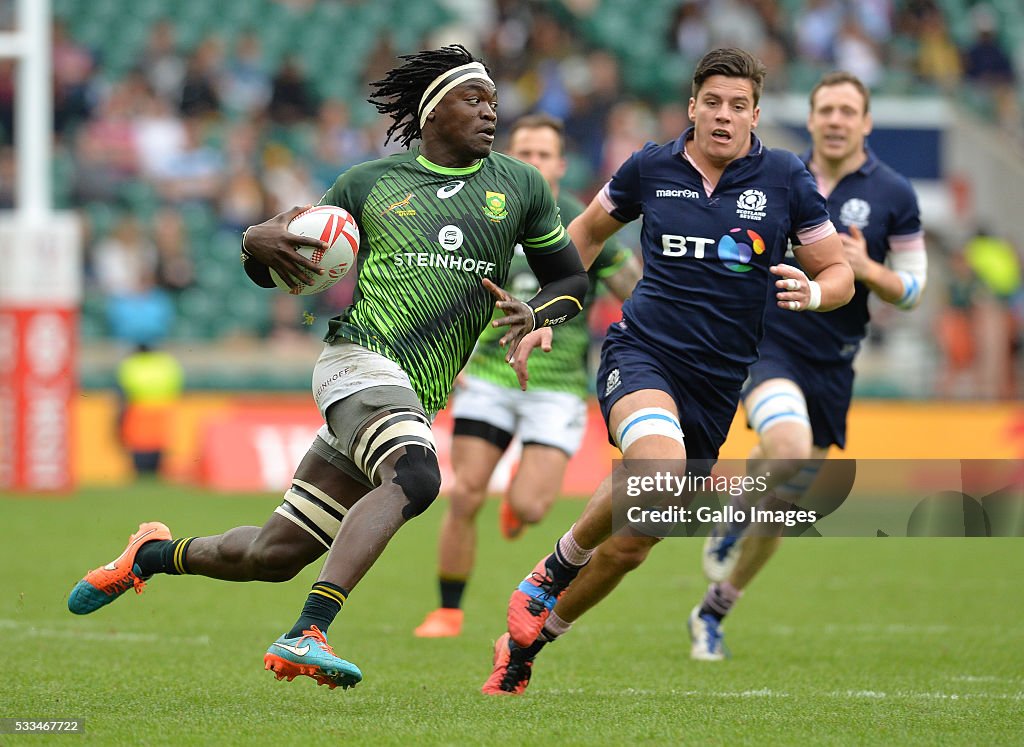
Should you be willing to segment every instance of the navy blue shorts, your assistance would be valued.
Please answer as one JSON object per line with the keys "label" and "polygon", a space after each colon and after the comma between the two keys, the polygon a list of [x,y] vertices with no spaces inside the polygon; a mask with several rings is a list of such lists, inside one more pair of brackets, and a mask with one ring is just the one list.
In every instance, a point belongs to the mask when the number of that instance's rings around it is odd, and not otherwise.
{"label": "navy blue shorts", "polygon": [[[736,413],[741,387],[723,389],[720,384],[715,385],[703,374],[677,362],[669,363],[655,356],[648,348],[613,324],[602,346],[600,364],[597,375],[597,394],[602,413],[607,425],[612,406],[624,395],[644,389],[660,390],[670,395],[676,404],[685,441],[687,459],[715,461]],[[613,437],[609,434],[609,441],[616,446]]]}
{"label": "navy blue shorts", "polygon": [[833,443],[841,449],[845,447],[847,415],[851,404],[854,375],[852,362],[844,361],[836,363],[820,362],[803,358],[793,352],[765,339],[759,347],[760,359],[749,369],[749,377],[743,388],[743,398],[747,396],[752,389],[769,379],[780,378],[792,381],[802,390],[806,402],[815,446],[828,449]]}

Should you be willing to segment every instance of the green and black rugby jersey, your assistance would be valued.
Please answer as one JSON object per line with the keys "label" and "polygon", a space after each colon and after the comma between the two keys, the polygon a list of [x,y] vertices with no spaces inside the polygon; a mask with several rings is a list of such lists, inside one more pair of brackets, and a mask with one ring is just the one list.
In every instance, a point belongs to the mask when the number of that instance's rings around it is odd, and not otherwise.
{"label": "green and black rugby jersey", "polygon": [[[583,398],[589,391],[586,360],[590,341],[590,332],[586,313],[582,313],[556,328],[550,353],[534,352],[529,361],[529,389],[569,392]],[[516,375],[507,362],[507,349],[501,348],[498,343],[505,330],[488,327],[482,334],[466,368],[467,375],[485,379],[502,387],[520,389]],[[630,251],[613,238],[608,240],[589,270],[589,287],[584,304],[585,308],[595,295],[597,282],[618,272],[632,255]],[[505,289],[520,299],[526,300],[537,293],[539,285],[522,252],[518,251],[513,259]],[[584,206],[574,197],[562,191],[557,200],[563,222],[567,225],[584,210]],[[496,310],[495,319],[502,314]]]}
{"label": "green and black rugby jersey", "polygon": [[355,166],[341,175],[320,202],[347,208],[361,228],[357,265],[358,278],[352,306],[330,321],[325,341],[347,339],[394,360],[405,370],[426,411],[434,412],[445,406],[454,380],[492,316],[495,300],[481,284],[484,277],[503,287],[516,244],[521,244],[527,254],[544,254],[562,249],[570,242],[547,183],[535,168],[497,152],[467,168],[447,168],[431,163],[416,150]]}

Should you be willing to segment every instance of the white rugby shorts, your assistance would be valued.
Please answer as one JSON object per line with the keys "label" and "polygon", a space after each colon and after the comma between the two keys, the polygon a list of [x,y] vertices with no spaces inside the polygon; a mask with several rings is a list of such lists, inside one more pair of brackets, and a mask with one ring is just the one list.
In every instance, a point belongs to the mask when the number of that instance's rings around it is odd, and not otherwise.
{"label": "white rugby shorts", "polygon": [[571,455],[579,449],[585,432],[587,417],[586,401],[574,394],[560,391],[507,388],[479,378],[464,376],[454,395],[452,413],[454,418],[483,422],[510,434],[517,435],[524,445],[535,444],[555,447]]}

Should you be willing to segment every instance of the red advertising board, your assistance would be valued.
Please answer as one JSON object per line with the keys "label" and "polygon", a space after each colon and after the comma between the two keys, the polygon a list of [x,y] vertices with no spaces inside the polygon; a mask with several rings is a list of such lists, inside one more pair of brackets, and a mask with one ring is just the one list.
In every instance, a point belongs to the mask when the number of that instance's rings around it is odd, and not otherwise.
{"label": "red advertising board", "polygon": [[80,226],[74,213],[48,213],[33,220],[16,213],[4,212],[0,214],[0,490],[37,491],[65,491],[75,486],[72,465],[72,405],[76,387],[77,312],[81,295]]}
{"label": "red advertising board", "polygon": [[[198,481],[207,487],[227,491],[282,491],[288,487],[293,471],[305,454],[322,422],[314,404],[305,405],[261,406],[250,403],[226,410],[210,418],[203,424],[198,446],[200,458]],[[611,460],[616,454],[609,445],[599,411],[594,405],[589,414],[590,420],[582,449],[570,463],[561,492],[576,495],[590,494],[611,469]],[[444,490],[451,488],[450,450],[452,425],[448,412],[440,412],[433,425]],[[514,444],[495,471],[490,488],[494,493],[502,493],[518,461],[519,449]]]}
{"label": "red advertising board", "polygon": [[74,485],[71,456],[72,408],[76,347],[77,311],[70,309],[0,308],[0,451],[0,488],[31,491],[64,491]]}

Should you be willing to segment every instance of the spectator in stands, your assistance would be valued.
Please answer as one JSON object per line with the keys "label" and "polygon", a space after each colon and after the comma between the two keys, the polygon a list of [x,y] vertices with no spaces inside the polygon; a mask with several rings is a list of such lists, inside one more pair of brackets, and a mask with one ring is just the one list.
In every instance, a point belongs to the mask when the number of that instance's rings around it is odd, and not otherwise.
{"label": "spectator in stands", "polygon": [[[372,150],[365,131],[352,123],[348,105],[340,99],[328,99],[320,106],[313,135],[313,159],[314,177],[318,183],[329,184],[337,174],[357,163],[372,159]],[[250,220],[245,226],[251,225],[258,221]]]}
{"label": "spectator in stands", "polygon": [[837,0],[807,0],[806,6],[797,16],[795,23],[796,46],[800,57],[807,62],[821,64],[830,63],[833,58],[833,46],[843,18],[843,8]]}
{"label": "spectator in stands", "polygon": [[266,65],[259,36],[254,30],[248,30],[237,39],[233,53],[225,65],[222,82],[223,104],[229,113],[251,116],[263,113],[270,100],[272,89],[271,76]]}
{"label": "spectator in stands", "polygon": [[959,50],[950,36],[948,27],[941,11],[933,7],[924,10],[918,20],[917,51],[915,62],[915,72],[921,80],[934,84],[944,91],[949,92],[959,85],[963,74]]}
{"label": "spectator in stands", "polygon": [[601,165],[597,177],[601,186],[608,181],[618,168],[636,151],[642,149],[645,143],[653,140],[656,127],[650,112],[644,104],[632,101],[622,101],[612,108],[607,117],[607,129],[603,144]]}
{"label": "spectator in stands", "polygon": [[973,88],[990,98],[997,121],[1008,133],[1019,134],[1021,126],[1019,109],[1016,98],[1016,77],[1011,59],[999,40],[997,33],[997,19],[992,8],[982,3],[972,9],[971,16],[976,37],[964,53],[964,73],[966,80]]}
{"label": "spectator in stands", "polygon": [[184,119],[186,142],[184,149],[169,161],[163,171],[155,175],[156,186],[160,195],[165,201],[176,204],[192,202],[209,204],[222,192],[224,160],[219,150],[205,144],[203,122],[197,116]]}
{"label": "spectator in stands", "polygon": [[157,248],[147,235],[143,226],[137,217],[128,211],[118,218],[109,234],[98,241],[91,254],[92,274],[98,289],[107,296],[126,295],[137,292],[145,283],[145,279],[153,277],[157,271],[158,261]]}
{"label": "spectator in stands", "polygon": [[883,46],[890,41],[892,30],[892,19],[893,13],[892,0],[857,0],[857,2],[848,4],[850,14],[854,16],[867,37],[871,40],[873,44]]}
{"label": "spectator in stands", "polygon": [[98,107],[97,114],[78,131],[75,147],[76,169],[76,196],[82,201],[115,201],[125,186],[139,174],[139,164],[135,136],[135,118],[138,101],[138,92],[128,78],[114,84]]}
{"label": "spectator in stands", "polygon": [[223,73],[223,41],[219,36],[211,35],[204,39],[188,59],[184,76],[179,111],[183,116],[208,118],[218,116],[221,110],[221,99],[219,86]]}
{"label": "spectator in stands", "polygon": [[134,140],[142,176],[151,179],[169,170],[173,161],[187,148],[188,136],[184,122],[170,102],[154,93],[150,93],[140,102],[138,115],[134,119]]}
{"label": "spectator in stands", "polygon": [[228,175],[223,189],[217,199],[217,209],[219,226],[222,230],[239,233],[250,225],[254,225],[258,218],[266,215],[269,211],[267,194],[259,177],[254,169],[246,166],[232,170]]}
{"label": "spectator in stands", "polygon": [[554,17],[542,12],[534,16],[530,38],[531,46],[535,55],[531,66],[537,90],[535,106],[536,110],[566,121],[566,135],[572,139],[570,116],[572,105],[571,94],[566,81],[567,71],[574,66],[565,64],[568,57],[579,58],[578,51],[572,43],[567,31]]}
{"label": "spectator in stands", "polygon": [[318,107],[318,98],[297,56],[290,54],[285,59],[272,81],[272,91],[269,107],[269,116],[277,124],[286,126],[295,124],[301,121],[312,119],[316,114]]}
{"label": "spectator in stands", "polygon": [[265,149],[262,173],[262,182],[268,198],[270,212],[282,212],[294,205],[313,205],[318,203],[323,191],[323,184],[314,184],[306,163],[298,158],[293,151],[279,144],[271,144]]}
{"label": "spectator in stands", "polygon": [[565,123],[565,137],[584,158],[592,173],[601,172],[609,121],[612,113],[626,97],[622,89],[619,65],[615,57],[604,51],[593,51],[585,59],[563,64],[562,74],[567,86],[566,90],[570,95],[570,111]]}
{"label": "spectator in stands", "polygon": [[790,21],[780,3],[775,0],[751,0],[753,6],[760,16],[763,24],[763,39],[758,56],[772,73],[765,82],[765,92],[788,92],[789,86],[788,63],[796,54],[790,28]]}
{"label": "spectator in stands", "polygon": [[718,0],[708,4],[705,10],[710,36],[710,47],[729,45],[752,50],[760,50],[764,45],[766,34],[763,19],[749,0]]}
{"label": "spectator in stands", "polygon": [[154,91],[177,109],[181,101],[182,91],[185,77],[186,63],[178,48],[175,23],[166,18],[156,22],[151,28],[140,64],[141,70]]}
{"label": "spectator in stands", "polygon": [[834,43],[834,60],[837,68],[854,74],[870,89],[876,88],[883,80],[884,70],[879,48],[868,34],[855,14],[849,13],[845,16]]}
{"label": "spectator in stands", "polygon": [[656,112],[657,120],[657,132],[654,138],[654,142],[666,142],[678,136],[678,133],[685,131],[690,123],[686,106],[678,101],[670,101],[660,106]]}
{"label": "spectator in stands", "polygon": [[56,132],[61,133],[88,117],[92,108],[92,88],[95,63],[92,53],[69,36],[65,24],[59,20],[52,22],[52,55],[54,95],[54,118]]}
{"label": "spectator in stands", "polygon": [[252,169],[256,169],[260,166],[261,158],[261,131],[259,125],[251,120],[242,120],[228,124],[223,133],[224,144],[222,150],[226,170],[233,171]]}
{"label": "spectator in stands", "polygon": [[157,250],[157,281],[159,286],[173,292],[181,291],[193,284],[195,280],[195,268],[191,257],[181,212],[165,206],[157,211],[152,220],[152,237]]}
{"label": "spectator in stands", "polygon": [[114,340],[130,345],[159,342],[168,335],[174,323],[176,313],[172,299],[166,291],[156,285],[156,270],[148,270],[139,279],[138,285],[134,290],[109,297],[106,302],[106,312],[108,328]]}
{"label": "spectator in stands", "polygon": [[695,64],[711,45],[708,25],[705,15],[706,3],[699,0],[688,0],[679,5],[670,25],[671,33],[670,43],[689,65]]}

